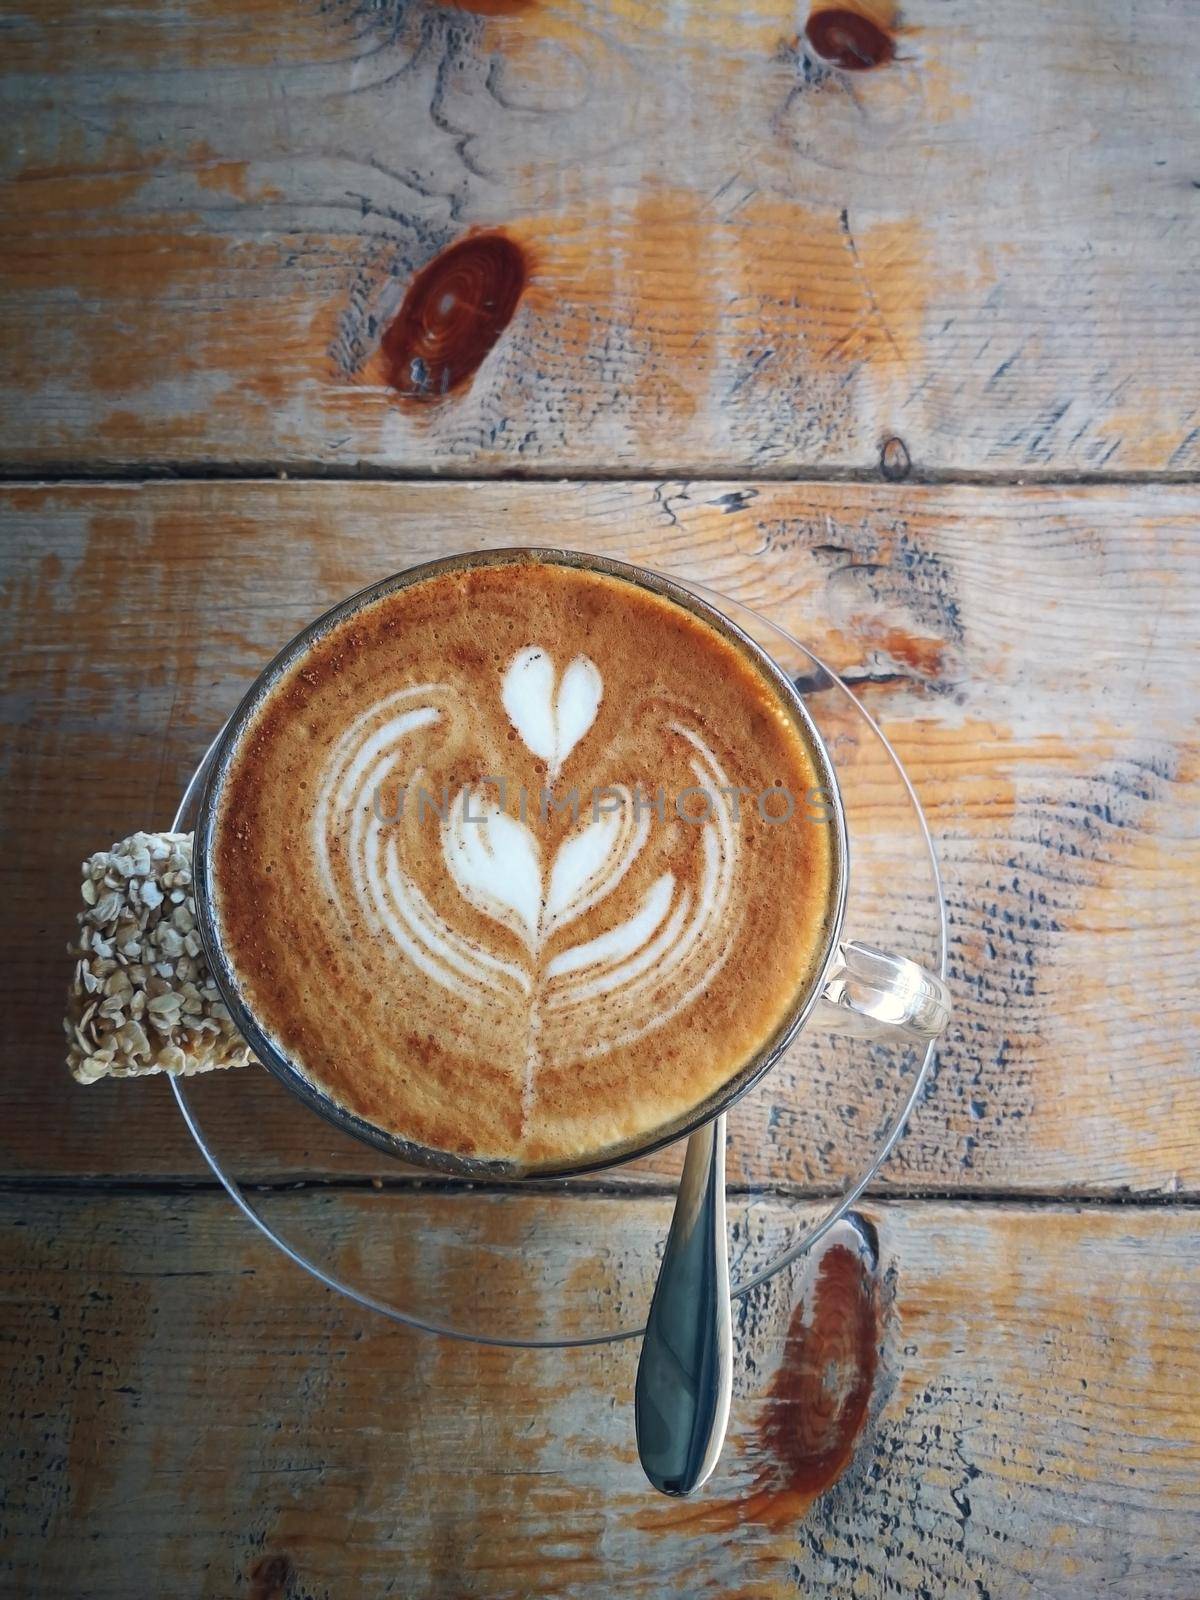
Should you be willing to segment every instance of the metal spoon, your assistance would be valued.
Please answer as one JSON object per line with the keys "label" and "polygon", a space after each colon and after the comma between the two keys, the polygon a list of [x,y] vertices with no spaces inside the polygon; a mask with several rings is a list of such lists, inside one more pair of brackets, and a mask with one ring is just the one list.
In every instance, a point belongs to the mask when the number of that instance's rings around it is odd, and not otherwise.
{"label": "metal spoon", "polygon": [[726,1434],[732,1393],[732,1335],[725,1206],[725,1118],[722,1114],[690,1136],[672,1222],[643,1340],[635,1389],[635,1426],[640,1460],[651,1485],[667,1495],[684,1496],[704,1483],[716,1466]]}

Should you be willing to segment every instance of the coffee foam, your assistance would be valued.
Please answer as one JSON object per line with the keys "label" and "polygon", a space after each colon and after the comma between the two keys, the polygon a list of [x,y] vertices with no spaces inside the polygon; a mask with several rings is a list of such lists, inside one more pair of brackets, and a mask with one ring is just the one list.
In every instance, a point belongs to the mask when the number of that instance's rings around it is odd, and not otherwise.
{"label": "coffee foam", "polygon": [[[818,782],[810,749],[775,688],[742,649],[685,609],[616,577],[528,561],[438,575],[375,603],[331,631],[273,689],[243,735],[221,791],[213,869],[218,919],[234,970],[253,1013],[305,1076],[358,1115],[421,1145],[525,1166],[576,1160],[651,1133],[712,1093],[769,1039],[810,981],[827,923],[833,863],[828,829],[797,813],[786,826],[765,825],[751,796],[779,783],[800,799]],[[734,809],[730,787],[751,791]]]}

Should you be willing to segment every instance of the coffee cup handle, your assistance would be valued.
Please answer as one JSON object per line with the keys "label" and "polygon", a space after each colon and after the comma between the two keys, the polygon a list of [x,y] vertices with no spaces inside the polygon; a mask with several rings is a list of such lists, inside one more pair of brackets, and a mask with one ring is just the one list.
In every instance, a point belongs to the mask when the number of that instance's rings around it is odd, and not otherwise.
{"label": "coffee cup handle", "polygon": [[809,1024],[815,1028],[860,1038],[899,1039],[925,1045],[939,1037],[949,1023],[951,1004],[949,991],[942,979],[910,959],[890,955],[859,942],[844,940],[837,945]]}

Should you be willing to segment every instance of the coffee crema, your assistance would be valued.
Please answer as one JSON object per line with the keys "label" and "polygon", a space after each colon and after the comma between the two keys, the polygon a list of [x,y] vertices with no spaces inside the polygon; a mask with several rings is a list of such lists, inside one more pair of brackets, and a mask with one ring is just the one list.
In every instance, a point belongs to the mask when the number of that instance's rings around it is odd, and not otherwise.
{"label": "coffee crema", "polygon": [[583,566],[520,556],[441,570],[368,602],[316,638],[267,692],[243,729],[219,781],[211,858],[212,913],[230,971],[250,1014],[301,1076],[344,1109],[425,1150],[506,1163],[516,1171],[583,1163],[652,1139],[708,1099],[780,1035],[812,989],[828,947],[836,865],[832,815],[806,728],[749,651],[691,610],[628,579]]}

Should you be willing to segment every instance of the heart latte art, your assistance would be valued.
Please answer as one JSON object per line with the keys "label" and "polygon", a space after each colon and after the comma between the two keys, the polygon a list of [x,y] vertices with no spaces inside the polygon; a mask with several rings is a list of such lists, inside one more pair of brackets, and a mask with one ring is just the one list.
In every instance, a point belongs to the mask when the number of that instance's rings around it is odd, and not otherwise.
{"label": "heart latte art", "polygon": [[623,579],[550,561],[512,560],[443,572],[371,602],[328,630],[279,680],[245,726],[221,785],[213,859],[214,911],[237,985],[256,1019],[301,1074],[339,1104],[415,1145],[532,1168],[585,1159],[650,1136],[710,1096],[773,1038],[810,987],[828,928],[832,852],[811,749],[790,708],[745,649],[686,608]]}

